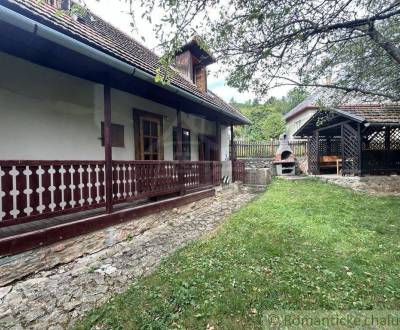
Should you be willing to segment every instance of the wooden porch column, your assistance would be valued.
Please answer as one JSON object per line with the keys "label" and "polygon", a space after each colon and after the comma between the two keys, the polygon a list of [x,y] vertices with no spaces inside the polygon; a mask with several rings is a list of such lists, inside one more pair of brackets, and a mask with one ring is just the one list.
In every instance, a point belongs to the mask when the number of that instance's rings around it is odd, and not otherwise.
{"label": "wooden porch column", "polygon": [[182,116],[181,111],[179,108],[177,111],[177,122],[176,143],[176,149],[177,159],[179,163],[178,168],[178,177],[180,188],[180,195],[185,195],[184,176],[185,167],[184,169],[183,159],[182,130]]}
{"label": "wooden porch column", "polygon": [[106,207],[106,213],[112,213],[113,208],[112,197],[112,153],[111,130],[111,117],[112,119],[111,110],[111,90],[109,86],[104,85],[104,139],[105,161],[105,185]]}
{"label": "wooden porch column", "polygon": [[221,126],[219,121],[217,121],[216,124],[216,136],[217,150],[216,161],[221,161]]}
{"label": "wooden porch column", "polygon": [[347,166],[346,163],[344,148],[344,128],[343,124],[340,125],[341,129],[341,149],[342,167],[342,176],[345,176],[345,166]]}
{"label": "wooden porch column", "polygon": [[177,133],[176,140],[176,144],[177,142],[176,149],[176,154],[178,162],[183,160],[183,154],[182,135],[182,124],[181,111],[179,108],[177,111],[177,130],[176,135]]}
{"label": "wooden porch column", "polygon": [[234,131],[232,123],[230,126],[230,134],[231,132],[230,141],[230,151],[231,159],[233,162],[236,158],[236,148],[234,146]]}

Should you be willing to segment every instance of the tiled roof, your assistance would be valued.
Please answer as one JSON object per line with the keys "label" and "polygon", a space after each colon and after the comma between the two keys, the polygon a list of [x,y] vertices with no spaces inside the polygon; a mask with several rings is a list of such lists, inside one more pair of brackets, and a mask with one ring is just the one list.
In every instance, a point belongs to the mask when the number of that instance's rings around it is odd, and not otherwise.
{"label": "tiled roof", "polygon": [[[163,69],[159,63],[159,58],[156,54],[133,39],[96,16],[91,14],[92,20],[87,18],[76,20],[66,14],[62,14],[55,8],[45,3],[45,1],[31,0],[6,0],[7,3],[18,5],[22,10],[26,10],[44,24],[56,29],[61,32],[65,33],[87,44],[105,52],[123,61],[155,76],[158,69]],[[230,113],[244,122],[249,122],[239,111],[210,92],[203,92],[195,85],[176,71],[177,73],[172,79],[171,84],[196,96],[214,105],[224,112]]]}
{"label": "tiled roof", "polygon": [[320,96],[321,96],[320,93],[313,93],[307,98],[292,109],[287,113],[284,115],[285,120],[288,120],[296,115],[301,113],[305,110],[310,109],[317,109],[317,105],[316,104]]}
{"label": "tiled roof", "polygon": [[400,124],[400,104],[357,104],[351,105],[343,105],[337,108],[339,110],[344,111],[350,115],[354,116],[359,117],[370,123],[391,124]]}
{"label": "tiled roof", "polygon": [[[400,104],[386,103],[379,104],[369,103],[360,103],[356,104],[344,104],[339,106],[334,110],[342,111],[353,117],[357,117],[358,119],[372,123],[400,123]],[[285,115],[285,119],[287,120],[308,109],[313,109],[318,110],[317,101],[324,96],[323,91],[319,91],[310,95],[309,97],[292,109]]]}

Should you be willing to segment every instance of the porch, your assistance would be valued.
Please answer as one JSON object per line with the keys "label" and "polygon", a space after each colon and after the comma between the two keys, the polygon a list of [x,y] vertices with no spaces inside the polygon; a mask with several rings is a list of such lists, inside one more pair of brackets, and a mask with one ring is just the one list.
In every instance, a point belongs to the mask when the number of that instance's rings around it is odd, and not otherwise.
{"label": "porch", "polygon": [[[49,244],[81,234],[149,214],[195,201],[215,194],[213,187],[221,183],[221,161],[112,161],[111,178],[107,181],[106,162],[102,161],[0,161],[0,250],[2,255],[12,254],[43,245]],[[107,198],[107,187],[111,187],[111,198]]]}

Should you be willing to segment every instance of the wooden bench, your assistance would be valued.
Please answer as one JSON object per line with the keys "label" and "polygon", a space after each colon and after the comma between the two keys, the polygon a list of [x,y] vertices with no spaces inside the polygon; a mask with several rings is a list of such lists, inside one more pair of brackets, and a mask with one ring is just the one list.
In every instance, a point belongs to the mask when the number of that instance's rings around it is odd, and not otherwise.
{"label": "wooden bench", "polygon": [[340,173],[340,172],[339,168],[342,162],[342,159],[338,156],[321,156],[319,159],[319,165],[320,169],[322,168],[327,169],[332,168],[336,168],[337,174],[338,176]]}

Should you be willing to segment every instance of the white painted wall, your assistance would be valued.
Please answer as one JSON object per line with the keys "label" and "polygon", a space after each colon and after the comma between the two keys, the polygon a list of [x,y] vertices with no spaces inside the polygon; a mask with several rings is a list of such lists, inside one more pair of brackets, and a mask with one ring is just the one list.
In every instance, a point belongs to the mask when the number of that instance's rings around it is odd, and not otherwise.
{"label": "white painted wall", "polygon": [[310,109],[301,113],[287,121],[286,126],[286,131],[290,140],[293,136],[293,135],[304,123],[310,119],[315,112],[317,110]]}
{"label": "white painted wall", "polygon": [[229,151],[230,135],[230,127],[228,126],[221,125],[221,161],[229,160],[229,156],[230,150]]}
{"label": "white painted wall", "polygon": [[[103,118],[103,86],[34,64],[0,52],[0,159],[61,160],[104,160],[104,150],[99,139],[101,135],[101,122]],[[112,106],[112,122],[124,125],[125,141],[125,148],[113,148],[113,158],[119,160],[134,160],[134,142],[132,108],[164,115],[164,159],[173,160],[172,128],[176,125],[176,110],[148,100],[113,89],[111,94]],[[192,160],[198,160],[198,133],[215,135],[215,123],[183,112],[182,117],[183,127],[191,130],[191,152]],[[221,160],[229,156],[229,128],[221,126]]]}

